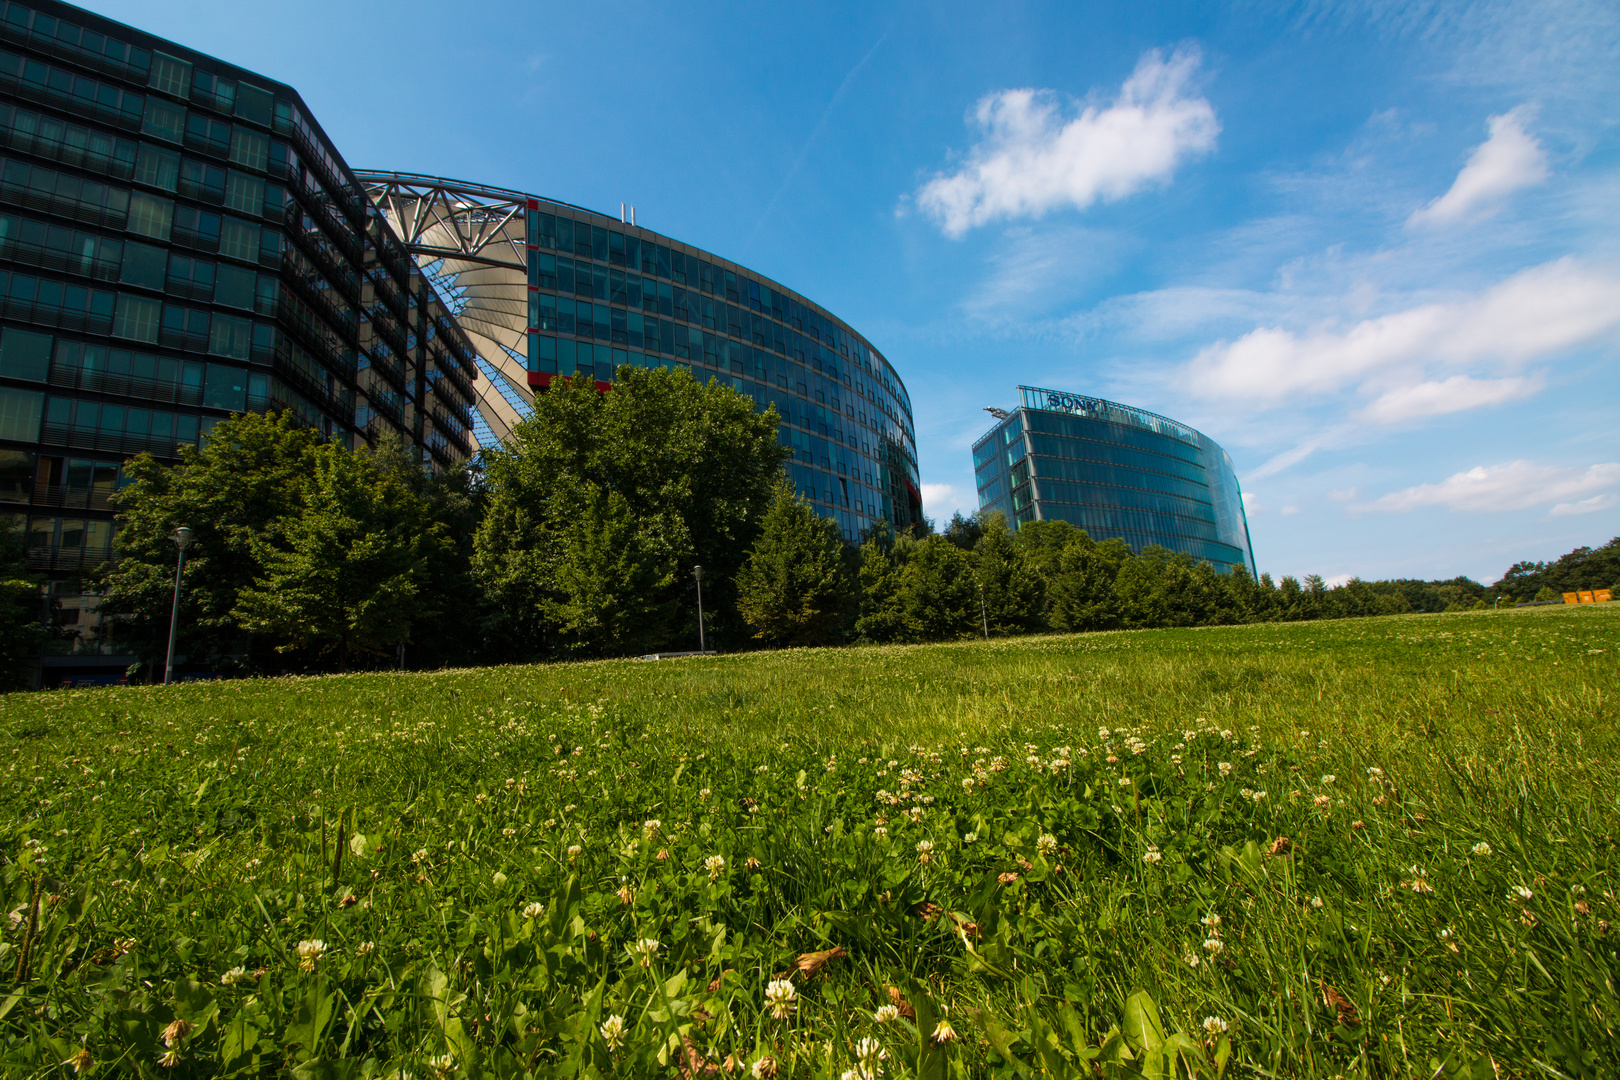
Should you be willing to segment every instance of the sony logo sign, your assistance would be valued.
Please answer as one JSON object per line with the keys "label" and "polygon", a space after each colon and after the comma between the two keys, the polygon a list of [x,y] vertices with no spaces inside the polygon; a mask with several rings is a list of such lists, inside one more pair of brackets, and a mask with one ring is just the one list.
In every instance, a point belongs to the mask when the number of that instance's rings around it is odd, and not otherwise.
{"label": "sony logo sign", "polygon": [[1047,405],[1049,409],[1073,412],[1077,411],[1086,412],[1095,410],[1096,404],[1093,400],[1073,395],[1052,392],[1047,394]]}

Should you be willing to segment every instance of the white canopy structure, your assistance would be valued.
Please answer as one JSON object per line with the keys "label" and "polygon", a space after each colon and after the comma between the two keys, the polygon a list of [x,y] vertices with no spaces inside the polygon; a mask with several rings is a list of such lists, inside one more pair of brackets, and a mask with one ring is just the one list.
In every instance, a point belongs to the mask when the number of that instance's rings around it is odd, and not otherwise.
{"label": "white canopy structure", "polygon": [[354,173],[451,310],[479,353],[485,378],[477,383],[479,413],[488,432],[479,432],[482,441],[505,439],[516,421],[527,414],[533,402],[526,374],[527,294],[526,212],[533,195],[443,178],[408,173],[361,171]]}

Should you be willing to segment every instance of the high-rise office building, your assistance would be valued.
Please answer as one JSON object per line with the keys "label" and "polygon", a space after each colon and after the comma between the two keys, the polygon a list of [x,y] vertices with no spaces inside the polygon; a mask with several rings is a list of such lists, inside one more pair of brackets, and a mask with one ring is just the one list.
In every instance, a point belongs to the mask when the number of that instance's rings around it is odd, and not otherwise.
{"label": "high-rise office building", "polygon": [[0,511],[27,536],[31,564],[50,575],[65,618],[81,632],[50,644],[45,678],[117,665],[96,631],[95,601],[78,587],[78,574],[110,557],[114,526],[112,504],[124,459],[142,450],[170,460],[230,413],[286,408],[327,437],[354,446],[393,431],[431,463],[449,465],[474,453],[475,348],[291,87],[67,5],[35,0],[0,4]]}
{"label": "high-rise office building", "polygon": [[903,381],[879,351],[851,327],[805,297],[745,267],[634,224],[631,209],[616,218],[522,192],[420,175],[361,172],[360,179],[454,308],[477,347],[486,373],[481,411],[495,436],[520,415],[529,396],[561,377],[591,377],[605,392],[621,365],[682,367],[701,380],[717,379],[752,397],[761,409],[774,404],[781,418],[780,440],[796,452],[788,470],[799,492],[854,540],[882,517],[902,530],[922,520],[912,408]]}
{"label": "high-rise office building", "polygon": [[133,658],[112,656],[79,575],[110,557],[122,462],[141,450],[171,460],[231,412],[289,409],[325,436],[355,447],[393,431],[432,464],[449,465],[504,437],[554,378],[589,376],[605,391],[621,364],[685,367],[700,379],[716,378],[780,413],[795,487],[853,540],[882,517],[904,529],[922,518],[911,402],[897,373],[870,343],[823,308],[749,269],[616,218],[525,193],[436,178],[350,170],[292,87],[55,0],[0,1],[0,516],[27,536],[32,566],[47,573],[62,615],[80,631],[47,647],[45,684],[84,674],[108,675]]}
{"label": "high-rise office building", "polygon": [[995,410],[998,422],[972,447],[981,511],[1002,512],[1014,526],[1033,520],[1065,521],[1085,530],[1094,540],[1123,539],[1137,550],[1153,544],[1207,561],[1224,573],[1240,566],[1253,575],[1255,567],[1240,487],[1229,455],[1208,436],[1166,417],[1094,397],[1021,386],[1019,407],[1011,411]]}

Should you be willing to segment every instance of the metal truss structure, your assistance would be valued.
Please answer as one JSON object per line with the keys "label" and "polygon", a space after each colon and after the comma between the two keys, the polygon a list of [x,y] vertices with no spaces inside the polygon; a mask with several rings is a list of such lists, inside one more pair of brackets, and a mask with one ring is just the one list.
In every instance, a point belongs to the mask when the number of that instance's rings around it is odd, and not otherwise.
{"label": "metal truss structure", "polygon": [[487,379],[478,382],[479,410],[493,436],[504,439],[532,399],[521,357],[526,356],[528,319],[526,209],[533,195],[438,177],[396,172],[359,171],[355,175],[420,266],[436,285],[485,363],[502,377],[504,388]]}

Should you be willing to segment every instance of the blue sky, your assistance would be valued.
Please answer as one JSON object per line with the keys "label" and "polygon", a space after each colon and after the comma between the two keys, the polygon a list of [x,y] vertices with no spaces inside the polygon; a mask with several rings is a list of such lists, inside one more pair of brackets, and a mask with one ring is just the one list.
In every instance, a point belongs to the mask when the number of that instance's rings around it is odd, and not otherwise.
{"label": "blue sky", "polygon": [[757,269],[821,303],[861,331],[895,364],[912,395],[929,514],[975,508],[969,446],[1022,383],[1107,396],[1197,425],[1230,450],[1243,482],[1257,563],[1275,574],[1495,578],[1512,562],[1604,542],[1620,530],[1620,8],[1611,3],[983,4],[866,2],[822,5],[237,2],[98,0],[96,10],[296,85],[352,166],[440,174],[526,190],[609,212],[631,202],[641,223]]}

